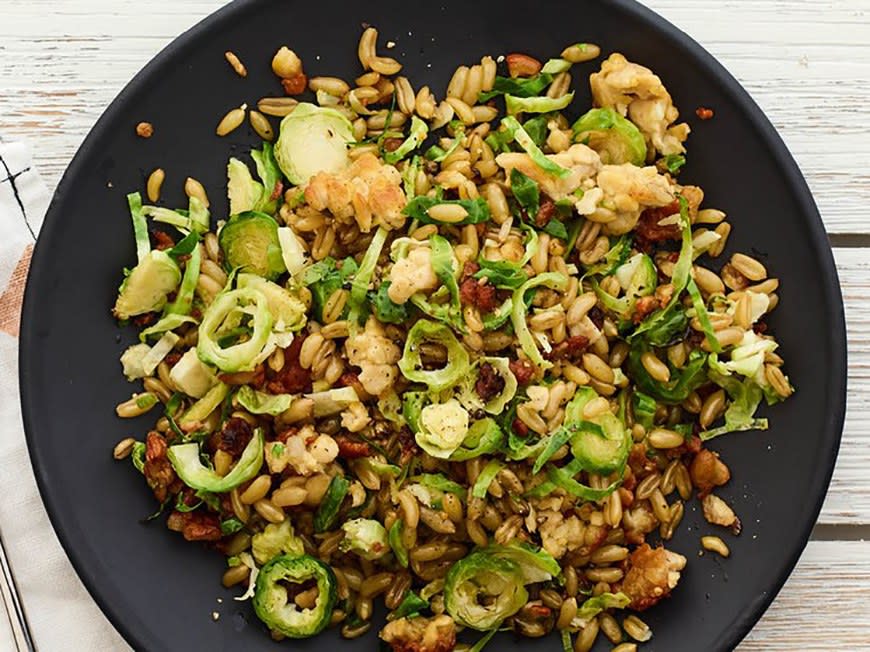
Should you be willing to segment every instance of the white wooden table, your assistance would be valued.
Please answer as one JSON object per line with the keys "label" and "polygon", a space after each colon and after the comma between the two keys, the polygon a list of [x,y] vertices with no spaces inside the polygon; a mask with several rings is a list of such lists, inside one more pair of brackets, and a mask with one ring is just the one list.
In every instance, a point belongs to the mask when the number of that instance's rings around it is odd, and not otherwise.
{"label": "white wooden table", "polygon": [[[844,293],[849,330],[849,402],[842,448],[831,488],[813,537],[790,581],[739,650],[870,650],[870,615],[865,598],[870,589],[870,538],[870,258],[870,0],[647,0],[647,4],[698,40],[740,80],[778,128],[809,181],[830,236]],[[224,3],[217,0],[0,0],[0,132],[6,137],[26,139],[34,146],[36,163],[53,189],[87,131],[124,84],[170,40]]]}

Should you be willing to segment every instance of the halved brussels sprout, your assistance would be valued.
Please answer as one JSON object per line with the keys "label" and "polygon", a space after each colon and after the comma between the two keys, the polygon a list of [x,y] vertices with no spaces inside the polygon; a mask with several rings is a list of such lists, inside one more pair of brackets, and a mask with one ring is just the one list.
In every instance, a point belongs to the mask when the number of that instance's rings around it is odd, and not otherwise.
{"label": "halved brussels sprout", "polygon": [[123,319],[163,309],[168,300],[168,295],[176,289],[181,281],[181,271],[173,259],[163,251],[153,250],[146,255],[130,272],[121,284],[113,312],[117,318]]}
{"label": "halved brussels sprout", "polygon": [[247,165],[239,159],[230,157],[227,168],[229,209],[230,215],[234,215],[253,210],[257,202],[263,194],[264,186],[254,179]]}
{"label": "halved brussels sprout", "polygon": [[196,398],[201,398],[219,381],[215,375],[199,358],[195,349],[189,349],[170,370],[170,378],[177,388],[189,396]]}
{"label": "halved brussels sprout", "polygon": [[[606,413],[597,417],[591,422],[586,422],[583,428],[572,438],[571,449],[576,459],[580,461],[585,469],[602,474],[610,474],[623,466],[629,452],[630,440],[622,423],[614,414]],[[595,425],[599,428],[591,427]]]}
{"label": "halved brussels sprout", "polygon": [[565,408],[565,423],[578,426],[571,440],[572,453],[584,469],[602,474],[611,473],[624,465],[630,446],[630,438],[623,423],[609,411],[589,419],[583,418],[583,407],[598,395],[593,388],[581,387]]}
{"label": "halved brussels sprout", "polygon": [[264,213],[249,211],[231,216],[219,233],[219,243],[224,255],[225,265],[228,270],[238,269],[256,274],[272,281],[286,271],[278,235],[278,224],[272,217]]}
{"label": "halved brussels sprout", "polygon": [[247,385],[240,387],[235,395],[235,400],[250,413],[255,414],[267,414],[276,416],[286,411],[290,406],[294,400],[294,396],[289,394],[271,394],[258,391]]}
{"label": "halved brussels sprout", "polygon": [[646,144],[643,136],[636,126],[612,108],[599,108],[590,110],[575,122],[572,128],[575,142],[583,142],[600,154],[604,164],[614,164],[631,163],[639,166],[645,163],[647,152]]}
{"label": "halved brussels sprout", "polygon": [[[270,354],[275,345],[271,340],[273,321],[266,296],[261,292],[252,288],[242,288],[221,293],[205,311],[198,333],[197,352],[201,361],[215,366],[227,373],[252,370]],[[240,332],[248,339],[224,346],[222,340],[231,336],[235,337]]]}
{"label": "halved brussels sprout", "polygon": [[529,543],[514,542],[507,545],[491,545],[480,550],[499,558],[510,560],[518,564],[522,573],[524,583],[544,582],[561,575],[561,568],[557,560],[549,553],[541,549],[537,549]]}
{"label": "halved brussels sprout", "polygon": [[[283,555],[274,558],[261,568],[257,577],[253,605],[256,614],[270,629],[291,638],[306,638],[318,634],[329,624],[337,598],[337,581],[331,568],[323,562],[309,555],[293,556]],[[318,594],[314,607],[307,609],[300,609],[288,595],[287,584],[304,584],[312,580],[316,582]]]}
{"label": "halved brussels sprout", "polygon": [[274,154],[281,171],[294,185],[304,185],[318,172],[338,173],[350,165],[347,145],[354,142],[352,125],[344,115],[336,110],[307,103],[299,103],[293,111],[282,120],[279,138],[275,146]]}
{"label": "halved brussels sprout", "polygon": [[181,271],[169,252],[151,249],[146,217],[139,192],[126,195],[131,216],[136,246],[137,264],[130,272],[125,271],[125,278],[120,287],[113,313],[118,319],[128,319],[133,316],[163,309],[168,301],[168,295],[177,288],[182,279]]}
{"label": "halved brussels sprout", "polygon": [[292,275],[298,274],[308,263],[308,256],[299,237],[293,231],[290,227],[279,227],[277,233],[283,261],[288,272]]}
{"label": "halved brussels sprout", "polygon": [[420,413],[418,424],[419,428],[415,438],[419,446],[430,455],[437,458],[446,459],[461,446],[468,432],[469,424],[469,414],[456,399],[451,399],[443,403],[434,403],[423,407]]}

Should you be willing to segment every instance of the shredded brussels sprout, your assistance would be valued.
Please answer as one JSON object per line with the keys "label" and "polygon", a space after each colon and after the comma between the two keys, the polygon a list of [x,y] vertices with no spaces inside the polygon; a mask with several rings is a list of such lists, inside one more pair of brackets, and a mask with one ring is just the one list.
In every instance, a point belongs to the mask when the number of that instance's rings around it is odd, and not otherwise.
{"label": "shredded brussels sprout", "polygon": [[[274,318],[268,307],[268,298],[261,292],[250,287],[222,292],[214,301],[204,314],[199,329],[197,352],[201,360],[216,367],[225,372],[249,371],[266,358],[275,347],[270,338]],[[242,328],[247,331],[240,342],[226,346],[222,346],[219,339],[238,328]]]}
{"label": "shredded brussels sprout", "polygon": [[[454,386],[470,368],[469,354],[446,325],[420,319],[408,332],[403,354],[398,367],[409,381],[425,383],[431,391],[440,391]],[[443,368],[432,370],[423,369],[419,346],[427,342],[435,342],[444,346],[448,352],[448,362]]]}

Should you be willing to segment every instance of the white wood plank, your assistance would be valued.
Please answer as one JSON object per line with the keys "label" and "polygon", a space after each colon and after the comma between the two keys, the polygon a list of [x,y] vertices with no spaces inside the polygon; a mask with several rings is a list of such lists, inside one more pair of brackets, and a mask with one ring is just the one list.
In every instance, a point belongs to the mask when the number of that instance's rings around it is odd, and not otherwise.
{"label": "white wood plank", "polygon": [[849,368],[847,417],[839,457],[829,492],[819,522],[827,524],[870,524],[870,413],[870,249],[835,249],[835,256],[842,286],[847,319]]}
{"label": "white wood plank", "polygon": [[[807,176],[831,233],[870,233],[870,217],[865,209],[870,201],[870,172],[857,162],[870,158],[870,38],[870,0],[811,2],[804,0],[756,0],[749,9],[745,2],[708,3],[701,0],[647,0],[647,4],[696,38],[740,79],[777,126]],[[37,142],[36,161],[53,187],[92,123],[130,77],[175,36],[224,3],[217,0],[154,0],[146,5],[130,0],[0,0],[0,51],[4,56],[0,76],[0,130],[7,136],[28,138]]]}
{"label": "white wood plank", "polygon": [[870,545],[864,542],[821,542],[810,542],[794,572],[770,608],[747,638],[737,649],[741,652],[756,652],[808,650],[826,651],[839,650],[870,650],[870,632],[867,615],[866,592],[870,582]]}
{"label": "white wood plank", "polygon": [[747,89],[778,130],[806,176],[830,233],[867,233],[870,220],[862,208],[870,197],[870,173],[865,165],[853,166],[850,161],[870,161],[870,132],[865,127],[870,116],[870,0],[812,2],[799,0],[705,2],[689,0],[647,0],[643,2],[679,27],[712,53]]}

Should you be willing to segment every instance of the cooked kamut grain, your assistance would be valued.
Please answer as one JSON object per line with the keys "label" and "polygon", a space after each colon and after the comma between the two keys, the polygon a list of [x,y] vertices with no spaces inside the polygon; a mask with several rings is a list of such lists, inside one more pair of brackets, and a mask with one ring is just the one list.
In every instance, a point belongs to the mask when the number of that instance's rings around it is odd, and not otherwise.
{"label": "cooked kamut grain", "polygon": [[271,523],[280,523],[284,520],[286,516],[284,512],[267,499],[263,498],[254,503],[253,506],[255,510],[262,518]]}
{"label": "cooked kamut grain", "polygon": [[598,45],[586,43],[579,43],[567,47],[562,51],[560,57],[573,63],[581,63],[592,60],[600,56],[601,51]]}
{"label": "cooked kamut grain", "polygon": [[723,540],[717,536],[701,536],[701,544],[704,549],[710,551],[715,552],[721,556],[726,558],[730,556],[730,550]]}
{"label": "cooked kamut grain", "polygon": [[274,131],[270,123],[263,113],[253,109],[249,111],[249,118],[251,125],[254,130],[263,140],[271,142],[274,138]]}
{"label": "cooked kamut grain", "polygon": [[730,261],[731,266],[746,278],[751,281],[758,282],[763,281],[767,276],[767,272],[763,264],[751,257],[741,253],[735,253],[732,257]]}
{"label": "cooked kamut grain", "polygon": [[547,96],[554,99],[560,98],[568,93],[572,79],[571,74],[567,72],[563,72],[556,75],[552,83],[547,92]]}
{"label": "cooked kamut grain", "polygon": [[117,460],[121,460],[129,457],[133,450],[136,440],[130,436],[118,442],[113,450],[113,457]]}
{"label": "cooked kamut grain", "polygon": [[204,207],[208,208],[210,204],[204,187],[201,182],[191,177],[187,177],[184,186],[184,190],[188,197],[194,197],[202,203]]}
{"label": "cooked kamut grain", "polygon": [[273,58],[271,64],[273,72],[279,77],[283,79],[289,79],[301,73],[302,69],[302,62],[296,53],[283,45],[276,53]]}
{"label": "cooked kamut grain", "polygon": [[648,443],[655,448],[660,449],[671,449],[676,448],[684,444],[685,440],[683,436],[679,433],[674,431],[662,428],[656,428],[649,432],[647,436]]}
{"label": "cooked kamut grain", "polygon": [[296,99],[288,97],[264,97],[258,101],[257,106],[258,110],[264,114],[276,117],[284,117],[292,112],[299,103]]}
{"label": "cooked kamut grain", "polygon": [[611,652],[637,652],[638,648],[637,644],[631,643],[623,643],[614,647]]}
{"label": "cooked kamut grain", "polygon": [[245,491],[240,494],[240,500],[243,504],[252,505],[266,496],[271,486],[271,476],[267,475],[261,475],[252,482]]}
{"label": "cooked kamut grain", "polygon": [[216,129],[216,134],[219,136],[225,136],[236,130],[240,126],[243,124],[246,116],[246,105],[241,106],[243,107],[236,108],[229,111],[220,121]]}
{"label": "cooked kamut grain", "polygon": [[670,370],[652,351],[643,353],[641,357],[641,362],[643,366],[652,378],[660,382],[667,382],[670,378]]}
{"label": "cooked kamut grain", "polygon": [[146,185],[146,193],[149,200],[153,203],[158,202],[160,198],[162,185],[165,179],[165,171],[161,168],[156,168],[148,177]]}
{"label": "cooked kamut grain", "polygon": [[157,396],[149,392],[142,393],[133,395],[131,398],[118,404],[115,409],[117,416],[124,418],[134,418],[143,415],[152,409],[158,401]]}
{"label": "cooked kamut grain", "polygon": [[764,368],[765,376],[769,383],[780,397],[785,398],[789,397],[794,391],[787,379],[778,366],[766,364]]}
{"label": "cooked kamut grain", "polygon": [[598,616],[598,622],[600,627],[600,631],[606,636],[611,643],[616,644],[620,643],[623,639],[623,634],[619,624],[613,616],[607,613],[604,613]]}
{"label": "cooked kamut grain", "polygon": [[243,564],[239,564],[226,570],[222,577],[222,583],[224,587],[229,588],[239,584],[247,580],[250,574],[250,568]]}
{"label": "cooked kamut grain", "polygon": [[231,51],[225,51],[225,58],[236,74],[243,78],[247,76],[247,69],[236,54]]}

